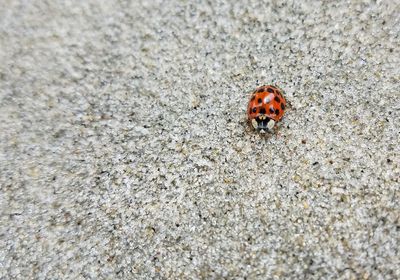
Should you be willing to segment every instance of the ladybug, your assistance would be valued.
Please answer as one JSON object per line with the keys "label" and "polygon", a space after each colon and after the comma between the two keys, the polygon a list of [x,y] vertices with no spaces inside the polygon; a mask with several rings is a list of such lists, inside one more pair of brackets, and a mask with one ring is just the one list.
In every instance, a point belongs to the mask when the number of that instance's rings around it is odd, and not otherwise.
{"label": "ladybug", "polygon": [[255,90],[251,95],[248,105],[247,110],[248,119],[252,126],[259,132],[264,133],[267,131],[271,131],[275,125],[283,116],[285,111],[286,105],[286,101],[282,94],[282,91],[275,86],[269,85],[265,85],[257,88]]}

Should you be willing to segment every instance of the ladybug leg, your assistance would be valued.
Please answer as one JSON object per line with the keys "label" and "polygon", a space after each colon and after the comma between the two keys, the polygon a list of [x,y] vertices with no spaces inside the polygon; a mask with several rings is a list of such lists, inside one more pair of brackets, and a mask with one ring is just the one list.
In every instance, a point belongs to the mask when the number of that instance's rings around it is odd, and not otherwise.
{"label": "ladybug leg", "polygon": [[274,134],[278,137],[280,137],[279,128],[279,126],[275,126],[274,129]]}

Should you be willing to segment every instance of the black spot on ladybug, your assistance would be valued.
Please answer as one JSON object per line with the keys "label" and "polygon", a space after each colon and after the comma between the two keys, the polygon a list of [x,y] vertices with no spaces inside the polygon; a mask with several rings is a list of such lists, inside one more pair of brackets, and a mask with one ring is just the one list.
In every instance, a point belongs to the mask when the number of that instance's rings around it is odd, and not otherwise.
{"label": "black spot on ladybug", "polygon": [[270,93],[274,93],[274,90],[272,88],[268,88],[267,91]]}
{"label": "black spot on ladybug", "polygon": [[265,114],[266,113],[266,109],[264,108],[260,108],[260,114]]}
{"label": "black spot on ladybug", "polygon": [[269,109],[270,113],[274,113],[275,111],[271,106]]}
{"label": "black spot on ladybug", "polygon": [[258,92],[261,92],[259,93],[264,92],[264,88],[260,88],[259,90],[258,88]]}
{"label": "black spot on ladybug", "polygon": [[258,103],[262,104],[260,103],[262,103],[262,99],[260,97],[258,100]]}
{"label": "black spot on ladybug", "polygon": [[275,112],[276,115],[279,115],[279,111],[280,113],[279,109],[276,109]]}
{"label": "black spot on ladybug", "polygon": [[253,113],[256,113],[257,109],[256,107],[253,107],[252,110]]}
{"label": "black spot on ladybug", "polygon": [[285,106],[284,103],[281,103],[281,109],[284,110],[285,110]]}
{"label": "black spot on ladybug", "polygon": [[280,99],[277,95],[276,97],[275,95],[274,100],[279,103],[280,101]]}

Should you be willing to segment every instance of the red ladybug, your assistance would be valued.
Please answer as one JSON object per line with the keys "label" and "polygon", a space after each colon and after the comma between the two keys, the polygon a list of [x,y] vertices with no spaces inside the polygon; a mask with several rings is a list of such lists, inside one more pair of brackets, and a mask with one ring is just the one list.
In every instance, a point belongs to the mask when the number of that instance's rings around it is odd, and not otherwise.
{"label": "red ladybug", "polygon": [[256,130],[264,133],[267,131],[271,131],[277,121],[278,122],[283,116],[285,111],[286,105],[286,101],[282,94],[281,90],[274,86],[270,85],[266,85],[257,88],[251,95],[247,110],[247,113],[249,121]]}

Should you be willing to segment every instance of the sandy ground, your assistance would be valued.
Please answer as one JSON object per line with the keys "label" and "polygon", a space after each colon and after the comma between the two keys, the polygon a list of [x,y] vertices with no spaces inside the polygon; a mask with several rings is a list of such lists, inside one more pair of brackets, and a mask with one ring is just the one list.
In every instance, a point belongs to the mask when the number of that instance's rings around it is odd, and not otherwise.
{"label": "sandy ground", "polygon": [[[400,12],[400,1],[299,1],[295,3],[252,1],[145,1],[27,1],[3,0],[0,13],[0,279],[9,279],[389,279],[400,279],[400,144]],[[290,106],[276,134],[261,136],[250,129],[245,121],[248,93],[261,84],[275,84],[284,89]]]}

